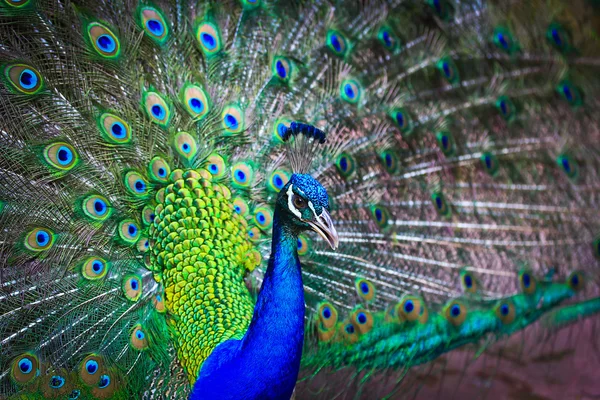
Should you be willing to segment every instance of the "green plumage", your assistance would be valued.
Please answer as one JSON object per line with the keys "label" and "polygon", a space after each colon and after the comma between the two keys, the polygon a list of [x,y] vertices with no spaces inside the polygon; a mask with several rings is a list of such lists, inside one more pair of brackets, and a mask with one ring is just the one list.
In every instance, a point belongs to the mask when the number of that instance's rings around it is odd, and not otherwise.
{"label": "green plumage", "polygon": [[[0,4],[0,385],[1,398],[137,398],[186,398],[206,357],[225,339],[244,337],[269,254],[275,196],[292,176],[282,137],[292,121],[307,122],[327,132],[327,143],[315,151],[310,173],[326,187],[341,245],[336,253],[311,233],[298,238],[307,310],[302,377],[349,368],[360,386],[377,372],[401,379],[409,368],[425,370],[441,356],[460,347],[472,348],[477,356],[539,320],[544,342],[557,330],[598,314],[600,136],[598,6],[586,1],[362,1],[107,1],[3,0]],[[325,387],[323,395],[333,397],[346,387]]]}

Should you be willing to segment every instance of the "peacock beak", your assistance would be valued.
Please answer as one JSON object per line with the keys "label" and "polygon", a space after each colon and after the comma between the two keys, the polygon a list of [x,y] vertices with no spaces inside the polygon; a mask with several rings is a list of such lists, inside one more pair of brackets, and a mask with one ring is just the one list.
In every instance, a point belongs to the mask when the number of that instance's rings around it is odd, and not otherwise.
{"label": "peacock beak", "polygon": [[316,232],[329,244],[333,250],[337,249],[339,243],[339,239],[338,234],[333,224],[330,216],[327,210],[323,209],[321,215],[316,217],[314,221],[305,221],[310,225],[312,229]]}

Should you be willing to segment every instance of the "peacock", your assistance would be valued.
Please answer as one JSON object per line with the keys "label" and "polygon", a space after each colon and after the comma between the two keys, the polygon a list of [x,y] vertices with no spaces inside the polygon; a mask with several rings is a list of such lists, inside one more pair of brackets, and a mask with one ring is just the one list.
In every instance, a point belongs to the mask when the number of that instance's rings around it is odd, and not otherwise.
{"label": "peacock", "polygon": [[[491,372],[506,354],[523,364],[531,354],[543,354],[567,331],[567,348],[598,345],[577,332],[595,327],[600,306],[600,222],[597,217],[600,189],[600,4],[596,0],[107,0],[0,0],[0,399],[166,399],[413,398],[437,376],[464,375],[471,363],[492,358]],[[452,356],[468,354],[457,372],[451,372]]]}

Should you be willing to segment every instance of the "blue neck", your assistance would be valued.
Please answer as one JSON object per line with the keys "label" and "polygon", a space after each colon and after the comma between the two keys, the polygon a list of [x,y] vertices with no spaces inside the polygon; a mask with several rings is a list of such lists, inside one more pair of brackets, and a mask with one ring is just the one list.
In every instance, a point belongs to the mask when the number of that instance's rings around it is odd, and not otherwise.
{"label": "blue neck", "polygon": [[276,209],[274,217],[271,255],[254,311],[253,318],[243,340],[242,351],[256,352],[256,356],[264,359],[266,351],[276,356],[288,367],[279,367],[296,371],[295,381],[300,360],[303,341],[305,305],[300,263],[297,252],[297,235],[290,226],[281,221],[280,212]]}
{"label": "blue neck", "polygon": [[276,206],[273,223],[272,252],[257,301],[251,323],[242,340],[231,339],[219,345],[203,364],[191,398],[196,399],[212,398],[227,399],[289,399],[293,392],[299,371],[303,345],[305,305],[300,263],[297,252],[297,235],[291,225],[286,224],[281,218],[281,212]]}

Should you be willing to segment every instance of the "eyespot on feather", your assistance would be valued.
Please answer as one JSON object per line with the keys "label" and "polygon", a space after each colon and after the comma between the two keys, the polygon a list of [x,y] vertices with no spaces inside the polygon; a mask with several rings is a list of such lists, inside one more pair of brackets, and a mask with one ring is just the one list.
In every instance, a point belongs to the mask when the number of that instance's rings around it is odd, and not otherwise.
{"label": "eyespot on feather", "polygon": [[452,215],[452,211],[447,202],[443,193],[441,192],[433,192],[431,196],[433,206],[439,215],[443,217],[448,218]]}
{"label": "eyespot on feather", "polygon": [[140,22],[146,35],[157,43],[160,44],[164,44],[168,37],[169,31],[169,27],[163,14],[157,9],[149,6],[140,7],[139,16]]}
{"label": "eyespot on feather", "polygon": [[23,385],[33,381],[38,375],[39,363],[39,359],[34,354],[30,353],[23,353],[17,357],[13,360],[11,369],[10,374],[12,381],[20,385]]}
{"label": "eyespot on feather", "polygon": [[537,283],[535,278],[529,270],[521,270],[519,273],[519,282],[522,292],[529,295],[535,293],[536,289],[536,285]]}
{"label": "eyespot on feather", "polygon": [[122,285],[122,289],[123,293],[128,300],[133,301],[138,301],[142,294],[142,281],[140,277],[136,275],[129,275],[124,277]]}
{"label": "eyespot on feather", "polygon": [[271,228],[273,220],[273,214],[270,208],[262,206],[263,207],[257,207],[254,213],[254,220],[258,227],[262,230],[267,231]]}
{"label": "eyespot on feather", "polygon": [[379,205],[371,206],[371,213],[373,219],[380,229],[387,227],[389,222],[389,211],[383,206]]}
{"label": "eyespot on feather", "polygon": [[117,385],[116,374],[112,371],[104,371],[106,372],[100,376],[98,382],[96,386],[92,387],[91,391],[92,397],[99,399],[112,399],[118,388]]}
{"label": "eyespot on feather", "polygon": [[144,92],[142,99],[142,104],[145,111],[150,120],[155,123],[164,128],[168,127],[171,117],[171,107],[159,93],[153,91]]}
{"label": "eyespot on feather", "polygon": [[392,110],[390,114],[391,118],[395,124],[400,130],[402,134],[406,135],[410,135],[413,131],[414,126],[413,125],[413,121],[411,116],[407,109],[403,108],[397,108]]}
{"label": "eyespot on feather", "polygon": [[273,138],[276,143],[284,143],[284,139],[283,139],[287,129],[291,127],[292,120],[286,117],[279,117],[275,122],[273,129]]}
{"label": "eyespot on feather", "polygon": [[576,181],[579,176],[579,166],[577,162],[574,158],[567,154],[562,154],[557,157],[556,162],[561,169],[567,176],[570,180]]}
{"label": "eyespot on feather", "polygon": [[279,56],[273,59],[272,66],[272,70],[273,76],[277,79],[282,82],[289,82],[291,78],[293,71],[293,64],[287,57]]}
{"label": "eyespot on feather", "polygon": [[506,27],[499,26],[494,29],[492,41],[498,49],[499,49],[510,55],[511,55],[519,51],[519,46],[516,40],[510,31]]}
{"label": "eyespot on feather", "polygon": [[81,361],[79,368],[79,375],[82,381],[86,384],[90,386],[97,384],[99,381],[103,371],[104,371],[104,363],[101,357],[95,354],[90,354]]}
{"label": "eyespot on feather", "polygon": [[140,228],[134,220],[130,219],[125,219],[119,223],[117,230],[119,235],[119,238],[128,245],[132,245],[137,242],[141,234]]}
{"label": "eyespot on feather", "polygon": [[474,274],[468,271],[463,270],[460,275],[461,285],[463,289],[464,292],[470,293],[472,294],[477,292],[478,288],[478,282]]}
{"label": "eyespot on feather", "polygon": [[272,172],[267,182],[267,189],[272,192],[277,193],[286,185],[290,177],[287,171],[279,169]]}
{"label": "eyespot on feather", "polygon": [[501,96],[495,101],[495,106],[498,111],[505,121],[510,123],[516,119],[516,109],[514,104],[512,100],[506,96]]}
{"label": "eyespot on feather", "polygon": [[212,175],[214,177],[218,179],[224,177],[227,172],[227,166],[225,161],[221,155],[214,153],[207,158],[206,162],[205,167]]}
{"label": "eyespot on feather", "polygon": [[489,175],[493,177],[497,175],[499,170],[499,162],[497,158],[493,153],[489,152],[485,152],[481,154],[480,160],[484,169]]}
{"label": "eyespot on feather", "polygon": [[571,289],[575,291],[579,291],[583,289],[585,286],[586,281],[586,277],[584,273],[580,271],[574,271],[568,276],[567,281],[567,283]]}
{"label": "eyespot on feather", "polygon": [[244,115],[240,107],[236,105],[228,105],[223,109],[222,116],[222,126],[226,134],[236,134],[242,132],[244,128]]}
{"label": "eyespot on feather", "polygon": [[142,221],[145,226],[149,226],[153,224],[156,217],[153,206],[146,205],[142,211]]}
{"label": "eyespot on feather", "polygon": [[450,0],[425,0],[434,14],[439,18],[445,21],[447,21],[451,19],[454,13],[454,8]]}
{"label": "eyespot on feather", "polygon": [[203,119],[209,112],[211,108],[208,95],[202,87],[198,85],[188,83],[183,87],[180,95],[180,99],[186,110],[192,119],[197,120]]}
{"label": "eyespot on feather", "polygon": [[444,309],[444,316],[453,326],[457,327],[463,324],[467,316],[467,310],[466,306],[462,303],[458,301],[450,301]]}
{"label": "eyespot on feather", "polygon": [[326,44],[329,49],[336,55],[341,57],[345,57],[349,50],[348,42],[345,36],[340,32],[336,30],[331,30],[327,32],[326,40]]}
{"label": "eyespot on feather", "polygon": [[73,146],[65,142],[56,142],[46,146],[43,152],[44,159],[49,166],[61,172],[65,172],[74,168],[80,161],[79,157]]}
{"label": "eyespot on feather", "polygon": [[108,266],[107,262],[103,259],[99,257],[90,257],[83,263],[81,269],[82,275],[85,279],[90,280],[98,280],[103,279],[106,275],[108,271]]}
{"label": "eyespot on feather", "polygon": [[164,183],[168,182],[168,178],[170,174],[171,170],[169,165],[164,158],[158,156],[154,156],[148,165],[148,174],[151,180],[157,182]]}
{"label": "eyespot on feather", "polygon": [[146,179],[138,172],[132,170],[125,173],[123,180],[124,185],[128,192],[133,195],[137,197],[145,197],[148,193],[148,183]]}
{"label": "eyespot on feather", "polygon": [[147,237],[143,237],[143,236],[137,241],[136,245],[137,249],[140,253],[146,253],[149,249],[149,240]]}
{"label": "eyespot on feather", "polygon": [[373,300],[375,296],[376,292],[375,287],[371,282],[364,278],[357,278],[355,281],[355,288],[357,293],[359,297],[368,302]]}
{"label": "eyespot on feather", "polygon": [[255,227],[251,227],[248,231],[248,236],[249,240],[253,242],[257,242],[261,240],[262,236],[261,230],[258,227],[254,226]]}
{"label": "eyespot on feather", "polygon": [[546,32],[546,37],[549,43],[557,50],[564,54],[567,54],[573,50],[571,42],[571,38],[569,33],[561,24],[554,22],[549,25],[549,26]]}
{"label": "eyespot on feather", "polygon": [[399,171],[399,162],[398,157],[393,150],[386,150],[380,153],[380,159],[384,168],[389,174],[393,174]]}
{"label": "eyespot on feather", "polygon": [[582,93],[580,88],[575,85],[569,80],[565,79],[560,82],[556,87],[556,91],[560,96],[564,100],[573,108],[577,108],[583,105],[583,98]]}
{"label": "eyespot on feather", "polygon": [[374,320],[372,314],[366,309],[359,308],[352,312],[350,319],[355,328],[361,336],[362,335],[367,333],[373,328]]}
{"label": "eyespot on feather", "polygon": [[56,235],[50,230],[46,228],[38,227],[32,230],[26,235],[24,243],[26,248],[32,251],[37,252],[48,250],[52,247],[56,239]]}
{"label": "eyespot on feather", "polygon": [[131,331],[130,338],[130,345],[135,349],[139,351],[147,350],[148,346],[148,339],[147,335],[141,325],[137,323]]}
{"label": "eyespot on feather", "polygon": [[242,188],[246,188],[250,187],[253,181],[254,176],[254,172],[252,167],[249,163],[243,162],[238,162],[231,167],[231,174],[232,184],[236,187]]}
{"label": "eyespot on feather", "polygon": [[354,157],[349,154],[344,152],[339,155],[336,160],[336,166],[339,172],[342,176],[344,178],[350,177],[354,172],[356,168],[356,163]]}
{"label": "eyespot on feather", "polygon": [[382,26],[378,32],[377,37],[381,44],[389,51],[393,52],[399,49],[401,45],[400,41],[396,34],[392,30],[389,26]]}
{"label": "eyespot on feather", "polygon": [[9,84],[8,88],[12,90],[13,92],[31,95],[38,93],[44,88],[44,80],[40,73],[33,67],[26,64],[17,63],[15,64],[9,64],[4,66],[3,70],[5,78]]}
{"label": "eyespot on feather", "polygon": [[26,6],[31,4],[31,0],[5,0],[6,3],[11,6],[15,8],[23,8]]}
{"label": "eyespot on feather", "polygon": [[445,57],[436,62],[436,67],[440,73],[440,74],[447,82],[451,84],[455,84],[460,82],[460,77],[459,73],[458,68],[454,62],[450,57]]}
{"label": "eyespot on feather", "polygon": [[92,220],[97,221],[105,221],[112,213],[112,208],[110,203],[105,197],[98,194],[91,194],[84,198],[82,205],[82,210],[85,215]]}
{"label": "eyespot on feather", "polygon": [[121,118],[111,113],[103,113],[98,120],[98,125],[104,139],[111,143],[118,144],[125,144],[131,142],[131,130],[129,124]]}
{"label": "eyespot on feather", "polygon": [[339,334],[340,336],[346,344],[352,344],[356,343],[359,339],[359,335],[357,330],[355,326],[349,321],[347,320],[342,322],[339,326]]}
{"label": "eyespot on feather", "polygon": [[120,53],[120,42],[116,35],[106,26],[97,22],[93,22],[87,25],[87,34],[94,50],[102,57],[110,59],[114,59],[118,57]]}
{"label": "eyespot on feather", "polygon": [[318,317],[320,322],[326,330],[333,328],[337,324],[338,318],[338,313],[335,307],[331,303],[327,302],[322,302],[317,306],[318,313]]}
{"label": "eyespot on feather", "polygon": [[254,9],[260,6],[261,4],[261,0],[242,0],[242,5],[247,9]]}
{"label": "eyespot on feather", "polygon": [[153,305],[157,312],[162,313],[166,312],[166,307],[165,305],[163,296],[160,294],[158,294],[153,297]]}
{"label": "eyespot on feather", "polygon": [[56,398],[59,396],[65,396],[72,392],[72,376],[66,369],[56,369],[50,373],[46,372],[41,374],[40,390],[45,398]]}
{"label": "eyespot on feather", "polygon": [[303,256],[309,253],[311,246],[311,244],[310,239],[303,235],[299,235],[298,238],[298,245],[297,247],[298,255]]}
{"label": "eyespot on feather", "polygon": [[220,32],[217,26],[211,22],[203,22],[197,26],[196,31],[196,38],[204,55],[209,57],[217,54],[222,48]]}
{"label": "eyespot on feather", "polygon": [[244,216],[248,215],[249,211],[249,207],[248,203],[244,199],[240,197],[236,197],[233,201],[233,203],[234,211],[238,214]]}
{"label": "eyespot on feather", "polygon": [[398,307],[399,314],[404,320],[409,321],[418,321],[421,323],[426,323],[428,318],[428,312],[423,300],[415,296],[407,295],[401,299],[400,303],[400,307]]}
{"label": "eyespot on feather", "polygon": [[340,93],[340,97],[342,100],[351,104],[355,104],[359,103],[362,97],[362,88],[358,81],[353,79],[346,79],[342,81],[339,89]]}
{"label": "eyespot on feather", "polygon": [[500,321],[505,325],[511,324],[514,320],[516,316],[516,310],[514,305],[511,301],[507,300],[500,300],[494,309],[495,314]]}
{"label": "eyespot on feather", "polygon": [[449,157],[453,156],[455,152],[455,143],[453,135],[447,131],[438,131],[436,135],[437,142],[440,149],[444,156]]}
{"label": "eyespot on feather", "polygon": [[173,146],[178,155],[189,162],[191,162],[195,157],[197,153],[197,145],[196,141],[189,133],[185,132],[178,132],[174,137],[173,142]]}

